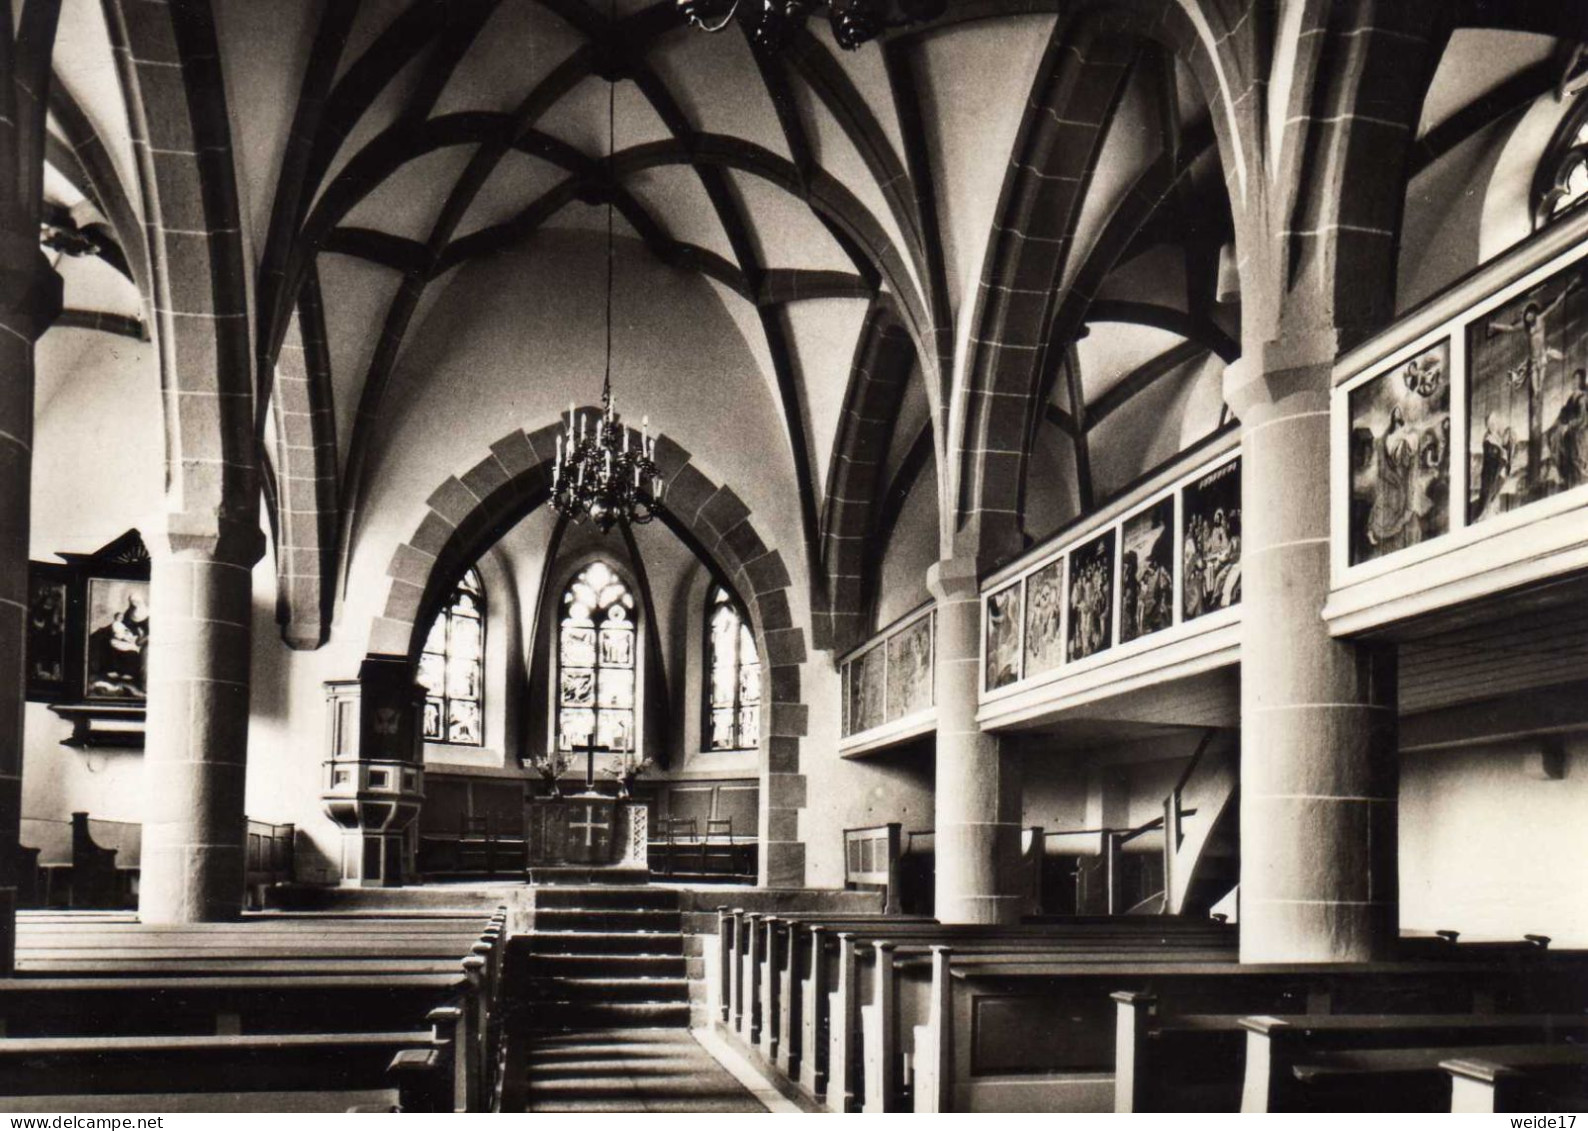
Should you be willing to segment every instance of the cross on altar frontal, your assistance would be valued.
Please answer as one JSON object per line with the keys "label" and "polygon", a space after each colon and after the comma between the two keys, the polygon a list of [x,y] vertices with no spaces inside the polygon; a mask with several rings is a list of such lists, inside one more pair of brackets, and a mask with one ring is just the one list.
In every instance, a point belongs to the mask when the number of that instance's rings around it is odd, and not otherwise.
{"label": "cross on altar frontal", "polygon": [[[553,869],[568,867],[625,875],[630,883],[635,871],[648,872],[648,813],[644,803],[605,795],[593,789],[593,768],[590,773],[591,783],[585,790],[573,795],[529,800],[526,805],[527,861],[532,869]],[[594,749],[585,747],[592,768]]]}
{"label": "cross on altar frontal", "polygon": [[611,821],[598,820],[600,804],[576,805],[575,810],[583,810],[583,821],[569,821],[569,831],[574,833],[584,831],[584,848],[595,848],[595,835],[598,831],[603,836],[611,836]]}

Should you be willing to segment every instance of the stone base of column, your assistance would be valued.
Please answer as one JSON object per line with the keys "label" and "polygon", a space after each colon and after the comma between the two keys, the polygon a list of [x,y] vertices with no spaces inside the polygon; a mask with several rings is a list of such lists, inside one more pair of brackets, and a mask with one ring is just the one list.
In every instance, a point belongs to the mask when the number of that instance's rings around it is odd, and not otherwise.
{"label": "stone base of column", "polygon": [[243,848],[235,845],[201,845],[161,843],[168,826],[145,823],[142,849],[138,914],[143,923],[195,923],[224,921],[238,918],[242,909],[245,881]]}
{"label": "stone base of column", "polygon": [[1394,904],[1372,904],[1314,903],[1275,901],[1263,903],[1249,900],[1243,896],[1240,929],[1240,962],[1245,963],[1270,963],[1274,962],[1353,963],[1391,960],[1398,928],[1398,907]]}
{"label": "stone base of column", "polygon": [[387,833],[362,830],[349,830],[344,833],[342,844],[342,873],[341,886],[367,888],[400,887],[404,882],[405,836],[401,833]]}
{"label": "stone base of column", "polygon": [[1021,873],[1019,826],[1011,823],[979,823],[943,826],[936,830],[934,916],[943,923],[1006,925],[1020,922],[1026,902],[1012,879]]}

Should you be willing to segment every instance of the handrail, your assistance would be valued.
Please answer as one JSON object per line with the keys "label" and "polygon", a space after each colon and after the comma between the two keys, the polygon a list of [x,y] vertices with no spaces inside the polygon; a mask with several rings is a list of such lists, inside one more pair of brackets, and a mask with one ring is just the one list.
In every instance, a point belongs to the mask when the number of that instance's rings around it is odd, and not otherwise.
{"label": "handrail", "polygon": [[1123,845],[1149,832],[1162,829],[1165,825],[1165,818],[1160,816],[1133,829],[1114,834],[1117,838],[1116,844]]}
{"label": "handrail", "polygon": [[1171,792],[1172,796],[1178,797],[1183,791],[1196,770],[1211,744],[1213,737],[1217,734],[1218,728],[1211,727],[1206,729],[1189,763],[1181,775]]}

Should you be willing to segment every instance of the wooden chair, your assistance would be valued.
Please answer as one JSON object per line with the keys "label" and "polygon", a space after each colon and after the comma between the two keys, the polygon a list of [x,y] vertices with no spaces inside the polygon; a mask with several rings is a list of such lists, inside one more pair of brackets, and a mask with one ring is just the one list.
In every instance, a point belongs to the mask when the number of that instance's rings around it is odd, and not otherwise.
{"label": "wooden chair", "polygon": [[481,872],[494,876],[496,847],[490,815],[473,816],[465,814],[460,817],[460,832],[458,844],[458,869],[463,872]]}
{"label": "wooden chair", "polygon": [[700,844],[700,870],[702,874],[714,874],[713,860],[724,864],[720,874],[733,875],[740,871],[738,849],[734,838],[732,817],[707,819],[706,833]]}
{"label": "wooden chair", "polygon": [[698,841],[698,823],[695,817],[668,817],[663,820],[665,850],[663,855],[664,865],[664,874],[671,876],[678,872],[678,862],[682,854],[678,845],[692,846]]}

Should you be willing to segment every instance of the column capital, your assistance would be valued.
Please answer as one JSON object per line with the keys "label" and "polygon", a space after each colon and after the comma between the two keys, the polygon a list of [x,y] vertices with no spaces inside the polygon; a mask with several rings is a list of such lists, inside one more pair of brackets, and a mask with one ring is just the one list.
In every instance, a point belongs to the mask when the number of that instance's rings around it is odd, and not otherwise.
{"label": "column capital", "polygon": [[164,514],[164,539],[145,539],[152,554],[191,555],[250,568],[262,558],[266,547],[265,538],[257,523],[242,522],[213,514],[174,511]]}
{"label": "column capital", "polygon": [[943,559],[928,567],[926,579],[928,589],[937,600],[947,602],[968,600],[975,597],[979,589],[979,568],[975,557],[967,555]]}
{"label": "column capital", "polygon": [[1275,340],[1244,341],[1242,356],[1227,366],[1223,378],[1223,395],[1232,412],[1246,425],[1252,425],[1269,410],[1283,404],[1294,404],[1299,399],[1315,403],[1313,407],[1326,408],[1332,387],[1333,365],[1340,351],[1340,335],[1334,327],[1286,330]]}
{"label": "column capital", "polygon": [[61,313],[63,306],[63,281],[39,246],[37,229],[2,228],[0,232],[0,316],[10,328],[32,341],[37,341]]}

